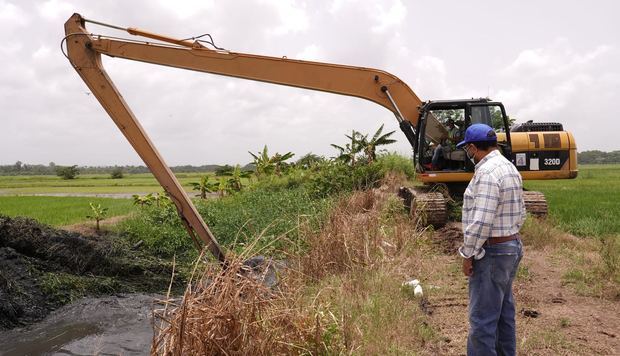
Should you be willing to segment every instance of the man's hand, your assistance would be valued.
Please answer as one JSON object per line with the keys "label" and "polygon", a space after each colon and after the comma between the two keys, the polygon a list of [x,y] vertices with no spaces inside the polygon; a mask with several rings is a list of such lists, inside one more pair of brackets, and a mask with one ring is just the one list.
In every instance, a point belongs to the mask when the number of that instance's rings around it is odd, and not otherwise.
{"label": "man's hand", "polygon": [[473,275],[473,257],[469,257],[471,258],[467,258],[463,259],[463,261],[462,270],[465,276],[470,277]]}

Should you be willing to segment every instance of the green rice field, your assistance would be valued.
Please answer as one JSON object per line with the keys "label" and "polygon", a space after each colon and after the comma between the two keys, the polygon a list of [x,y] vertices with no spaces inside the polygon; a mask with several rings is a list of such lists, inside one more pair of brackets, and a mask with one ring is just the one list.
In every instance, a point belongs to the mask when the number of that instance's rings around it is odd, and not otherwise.
{"label": "green rice field", "polygon": [[543,192],[547,198],[549,206],[550,218],[554,224],[563,230],[579,236],[587,236],[620,235],[620,165],[584,165],[579,167],[579,174],[576,179],[568,180],[526,181],[524,185],[526,189]]}
{"label": "green rice field", "polygon": [[[64,180],[56,176],[0,176],[0,195],[17,195],[24,194],[28,195],[37,194],[47,194],[51,193],[58,194],[113,194],[154,193],[162,190],[159,184],[150,172],[143,174],[126,174],[124,178],[120,179],[111,179],[109,174],[94,175],[79,175],[76,179]],[[187,191],[191,191],[190,182],[198,182],[201,176],[213,173],[180,173],[175,175]]]}
{"label": "green rice field", "polygon": [[108,208],[107,217],[115,216],[126,215],[136,209],[131,199],[96,198],[86,197],[57,197],[35,196],[0,196],[0,214],[11,216],[24,216],[33,218],[43,223],[55,226],[64,226],[82,222],[89,219],[85,217],[92,213],[89,203],[99,204],[103,207]]}

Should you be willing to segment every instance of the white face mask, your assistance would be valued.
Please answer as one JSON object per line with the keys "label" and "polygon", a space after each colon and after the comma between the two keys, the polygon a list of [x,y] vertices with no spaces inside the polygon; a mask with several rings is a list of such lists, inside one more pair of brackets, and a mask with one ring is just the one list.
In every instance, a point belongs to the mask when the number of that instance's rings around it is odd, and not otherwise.
{"label": "white face mask", "polygon": [[473,155],[470,155],[469,151],[469,147],[468,145],[465,149],[466,154],[468,158],[472,163],[475,167],[476,163]]}

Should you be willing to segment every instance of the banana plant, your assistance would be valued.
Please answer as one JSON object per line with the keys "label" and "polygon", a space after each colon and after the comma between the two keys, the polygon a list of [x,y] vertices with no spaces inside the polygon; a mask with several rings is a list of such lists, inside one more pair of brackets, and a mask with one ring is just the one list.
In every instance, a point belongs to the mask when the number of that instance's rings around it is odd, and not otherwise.
{"label": "banana plant", "polygon": [[227,179],[223,177],[221,177],[218,182],[217,185],[217,193],[218,191],[220,197],[222,197],[226,194],[228,194],[231,192],[230,189],[229,183]]}
{"label": "banana plant", "polygon": [[268,149],[266,145],[265,145],[262,151],[256,154],[249,152],[254,159],[254,163],[256,167],[256,174],[257,178],[270,175],[275,173],[276,175],[281,176],[283,168],[286,164],[285,161],[293,157],[295,153],[289,152],[283,154],[277,153],[273,156],[269,156]]}
{"label": "banana plant", "polygon": [[200,198],[202,199],[206,199],[206,194],[208,193],[217,191],[219,183],[217,182],[211,182],[208,175],[205,175],[201,177],[199,182],[195,182],[189,183],[193,186],[193,190],[196,190],[200,192]]}
{"label": "banana plant", "polygon": [[388,145],[396,142],[396,140],[388,138],[396,131],[392,131],[382,135],[384,126],[383,123],[370,140],[368,140],[368,135],[361,136],[358,144],[361,151],[363,151],[369,163],[370,163],[376,160],[376,150],[378,146]]}
{"label": "banana plant", "polygon": [[132,196],[134,205],[140,205],[142,208],[146,205],[151,205],[153,202],[153,195],[154,194],[150,193],[148,194],[143,196],[135,194]]}
{"label": "banana plant", "polygon": [[282,174],[283,169],[287,164],[285,161],[293,157],[295,155],[291,152],[288,152],[282,155],[278,153],[276,153],[272,158],[271,156],[271,161],[274,165],[275,167],[274,172],[277,176],[281,176]]}
{"label": "banana plant", "polygon": [[239,165],[236,165],[232,171],[231,176],[228,180],[228,185],[231,191],[237,191],[237,192],[242,190],[244,186],[242,180],[242,179],[251,177],[252,171],[242,171]]}
{"label": "banana plant", "polygon": [[105,219],[107,214],[108,208],[102,208],[100,204],[95,205],[95,204],[91,202],[89,203],[91,210],[91,214],[86,216],[88,219],[95,220],[96,222],[96,231],[100,231],[100,221],[101,221]]}
{"label": "banana plant", "polygon": [[356,165],[356,155],[362,150],[361,141],[363,137],[361,133],[353,130],[351,135],[344,135],[351,141],[343,147],[335,144],[330,145],[335,148],[339,151],[339,155],[335,158],[341,161],[352,166]]}
{"label": "banana plant", "polygon": [[256,168],[256,174],[257,178],[259,178],[266,175],[270,175],[275,169],[275,165],[271,161],[268,153],[268,149],[266,145],[265,145],[262,151],[257,154],[248,151],[254,159],[254,164]]}

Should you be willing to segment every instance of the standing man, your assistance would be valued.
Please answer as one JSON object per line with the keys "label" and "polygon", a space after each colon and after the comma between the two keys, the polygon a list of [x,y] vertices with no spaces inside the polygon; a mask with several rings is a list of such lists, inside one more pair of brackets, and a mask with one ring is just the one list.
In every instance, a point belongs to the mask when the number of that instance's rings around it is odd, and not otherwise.
{"label": "standing man", "polygon": [[464,140],[456,146],[464,149],[468,157],[475,165],[475,173],[464,194],[462,217],[464,244],[459,249],[459,253],[463,259],[463,273],[469,277],[469,314],[470,328],[467,346],[467,355],[516,355],[516,336],[515,305],[512,290],[512,283],[522,256],[522,244],[520,240],[519,231],[525,219],[525,210],[521,177],[515,166],[500,153],[497,147],[497,138],[495,132],[490,126],[483,124],[473,124],[466,131]]}

